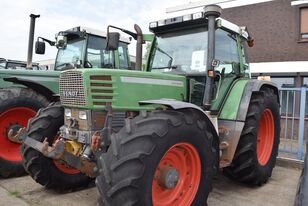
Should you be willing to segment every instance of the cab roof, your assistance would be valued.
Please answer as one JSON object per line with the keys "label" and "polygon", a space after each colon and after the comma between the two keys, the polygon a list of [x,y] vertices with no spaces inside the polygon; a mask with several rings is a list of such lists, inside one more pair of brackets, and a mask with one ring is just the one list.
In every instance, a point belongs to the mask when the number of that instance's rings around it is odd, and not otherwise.
{"label": "cab roof", "polygon": [[[194,27],[203,25],[206,26],[209,20],[205,17],[204,12],[199,12],[197,13],[184,15],[182,16],[174,17],[157,21],[152,22],[149,24],[149,28],[152,32],[157,34],[179,29],[184,28]],[[221,28],[230,32],[240,34],[243,38],[247,39],[249,36],[248,32],[247,32],[245,27],[240,27],[233,23],[222,18],[217,18],[216,23],[218,28]]]}

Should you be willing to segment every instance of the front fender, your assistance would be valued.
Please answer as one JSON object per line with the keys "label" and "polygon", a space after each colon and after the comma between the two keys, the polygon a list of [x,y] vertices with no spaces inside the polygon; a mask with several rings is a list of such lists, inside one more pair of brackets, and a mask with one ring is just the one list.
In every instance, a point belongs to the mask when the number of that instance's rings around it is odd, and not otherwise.
{"label": "front fender", "polygon": [[212,118],[201,108],[194,104],[189,103],[175,100],[171,99],[159,99],[157,100],[152,100],[140,101],[139,104],[141,105],[152,104],[157,105],[161,105],[169,107],[175,110],[186,109],[192,109],[201,114],[205,119],[213,132],[213,133],[218,139],[218,132],[217,119]]}

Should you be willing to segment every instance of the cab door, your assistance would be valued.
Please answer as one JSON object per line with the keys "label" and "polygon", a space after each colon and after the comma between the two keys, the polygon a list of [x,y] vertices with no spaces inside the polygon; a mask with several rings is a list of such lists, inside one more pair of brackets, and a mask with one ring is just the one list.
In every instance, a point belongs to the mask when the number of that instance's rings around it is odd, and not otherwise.
{"label": "cab door", "polygon": [[238,34],[233,34],[229,32],[225,31],[221,29],[216,29],[215,52],[215,59],[220,61],[219,65],[215,68],[216,75],[215,82],[215,87],[214,96],[212,102],[211,110],[213,114],[218,113],[228,92],[231,88],[234,82],[238,79],[244,76],[245,68],[243,63],[244,55],[243,50],[241,47],[241,39]]}

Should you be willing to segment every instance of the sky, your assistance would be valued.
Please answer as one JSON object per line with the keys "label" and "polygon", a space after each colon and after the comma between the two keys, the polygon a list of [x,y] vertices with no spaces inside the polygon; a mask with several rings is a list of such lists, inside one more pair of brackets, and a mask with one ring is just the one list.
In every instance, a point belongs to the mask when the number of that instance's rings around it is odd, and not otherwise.
{"label": "sky", "polygon": [[[30,21],[29,15],[32,13],[41,15],[36,22],[35,36],[41,36],[53,40],[57,32],[72,28],[76,26],[85,26],[105,31],[108,25],[110,24],[134,31],[133,26],[136,23],[141,26],[144,33],[148,33],[148,26],[149,22],[166,18],[166,8],[188,3],[196,1],[190,0],[0,0],[0,6],[1,10],[0,15],[0,24],[1,28],[0,37],[0,57],[9,59],[26,60],[27,56],[28,37]],[[46,51],[45,55],[39,55],[33,54],[33,61],[56,58],[56,47],[51,47],[46,44]],[[265,0],[237,0],[236,2],[252,3]],[[225,3],[226,8],[235,4],[232,2],[230,3]]]}

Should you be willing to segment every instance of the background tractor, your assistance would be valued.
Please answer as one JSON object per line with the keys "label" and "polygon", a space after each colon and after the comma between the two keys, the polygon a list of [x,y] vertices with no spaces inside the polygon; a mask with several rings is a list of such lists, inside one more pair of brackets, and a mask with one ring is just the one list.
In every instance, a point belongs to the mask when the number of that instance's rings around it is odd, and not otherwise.
{"label": "background tractor", "polygon": [[[11,69],[15,70],[16,69],[20,69],[25,70],[27,67],[27,62],[16,60],[12,60],[1,58],[0,59],[0,69],[8,69],[12,70]],[[33,63],[32,65],[32,69],[35,70],[41,70],[41,68],[40,68],[38,63]]]}
{"label": "background tractor", "polygon": [[[29,123],[28,136],[24,135],[25,148],[23,154],[23,158],[31,175],[36,181],[50,186],[64,188],[68,185],[74,186],[77,181],[82,182],[82,177],[73,181],[55,171],[52,166],[54,161],[76,172],[72,167],[76,168],[87,176],[96,176],[96,183],[101,195],[101,204],[106,205],[142,205],[171,206],[206,205],[207,198],[212,186],[212,178],[221,167],[225,174],[238,181],[253,185],[261,185],[267,181],[271,175],[277,157],[280,129],[278,88],[269,81],[251,80],[246,59],[246,44],[253,46],[253,40],[246,30],[225,20],[220,18],[221,8],[215,5],[205,6],[204,12],[151,22],[150,29],[155,35],[144,71],[93,69],[78,69],[65,71],[60,74],[60,102],[41,110]],[[109,32],[107,47],[111,50],[118,48],[119,33]],[[136,30],[137,47],[142,44],[144,35]],[[48,138],[43,142],[44,137]]]}
{"label": "background tractor", "polygon": [[36,64],[32,64],[32,52],[34,32],[34,21],[37,15],[31,15],[30,39],[28,55],[28,68],[24,70],[16,70],[0,69],[0,175],[4,177],[22,175],[24,171],[22,164],[22,158],[20,154],[20,142],[15,136],[18,130],[22,127],[26,127],[29,119],[33,117],[40,108],[45,107],[51,102],[58,101],[59,83],[60,72],[64,70],[81,67],[86,68],[121,68],[126,69],[130,68],[128,49],[129,40],[121,37],[121,42],[117,50],[111,51],[106,51],[106,32],[83,27],[77,27],[57,34],[55,42],[39,37],[35,49],[37,54],[43,54],[45,50],[45,41],[58,48],[58,53],[55,62],[55,67],[54,71],[41,71],[35,70]]}

